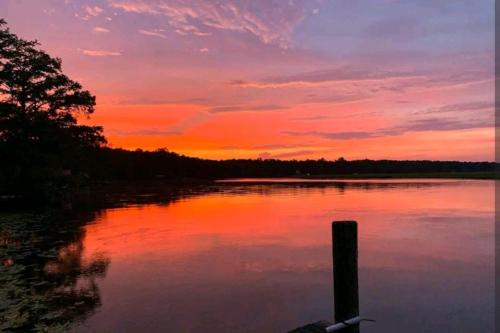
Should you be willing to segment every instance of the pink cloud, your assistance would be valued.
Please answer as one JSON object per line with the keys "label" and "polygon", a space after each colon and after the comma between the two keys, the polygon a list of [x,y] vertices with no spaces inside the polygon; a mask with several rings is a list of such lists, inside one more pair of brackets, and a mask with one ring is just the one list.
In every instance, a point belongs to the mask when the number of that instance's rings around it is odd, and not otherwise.
{"label": "pink cloud", "polygon": [[106,28],[100,27],[94,27],[93,30],[93,32],[98,33],[106,33],[110,32],[110,30]]}
{"label": "pink cloud", "polygon": [[97,6],[90,6],[86,5],[84,8],[84,11],[89,15],[95,17],[99,16],[103,11],[103,9]]}
{"label": "pink cloud", "polygon": [[160,30],[144,30],[140,29],[142,30],[137,31],[141,34],[148,36],[163,38],[167,38],[166,37]]}
{"label": "pink cloud", "polygon": [[264,43],[277,45],[282,48],[289,48],[292,44],[292,34],[295,28],[305,16],[304,7],[298,2],[280,2],[271,6],[268,1],[263,0],[239,3],[233,2],[218,3],[209,1],[191,0],[176,0],[172,1],[156,0],[109,0],[112,7],[128,12],[161,15],[167,17],[169,23],[177,33],[184,35],[190,34],[200,36],[209,35],[211,30],[231,31],[252,34]]}
{"label": "pink cloud", "polygon": [[110,51],[98,50],[91,50],[79,49],[79,51],[85,55],[95,57],[117,56],[123,55],[119,52]]}
{"label": "pink cloud", "polygon": [[93,6],[85,5],[83,8],[83,13],[80,14],[76,13],[75,16],[81,19],[86,21],[93,17],[97,17],[103,13],[104,11],[101,7],[97,6]]}

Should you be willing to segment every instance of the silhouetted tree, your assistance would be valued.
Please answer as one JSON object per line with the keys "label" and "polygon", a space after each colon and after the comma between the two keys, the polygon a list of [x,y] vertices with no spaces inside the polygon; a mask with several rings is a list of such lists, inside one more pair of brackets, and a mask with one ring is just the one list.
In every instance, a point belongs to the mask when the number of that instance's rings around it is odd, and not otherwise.
{"label": "silhouetted tree", "polygon": [[52,57],[38,47],[38,42],[24,40],[11,33],[4,20],[0,20],[0,158],[2,162],[0,169],[1,185],[20,190],[23,184],[29,187],[42,178],[52,182],[62,175],[77,171],[87,150],[102,146],[106,142],[100,126],[86,126],[77,124],[77,115],[88,116],[94,112],[95,98],[78,83],[70,79],[62,72],[61,59]]}

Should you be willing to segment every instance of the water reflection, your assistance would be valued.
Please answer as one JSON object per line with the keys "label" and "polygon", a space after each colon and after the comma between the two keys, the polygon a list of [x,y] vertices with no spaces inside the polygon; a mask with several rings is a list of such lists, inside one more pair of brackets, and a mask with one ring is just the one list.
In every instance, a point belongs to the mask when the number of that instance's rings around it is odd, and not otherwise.
{"label": "water reflection", "polygon": [[[126,191],[106,192],[93,196],[99,204],[99,210],[92,205],[70,217],[56,218],[48,217],[43,221],[11,231],[7,239],[26,240],[25,233],[44,239],[31,249],[38,274],[26,271],[14,279],[26,289],[11,299],[35,305],[31,277],[36,276],[36,282],[55,281],[54,288],[39,291],[46,298],[57,294],[59,287],[68,286],[65,290],[85,290],[78,295],[94,295],[94,302],[86,301],[87,308],[78,308],[64,320],[45,321],[46,325],[71,324],[74,331],[171,332],[215,331],[220,332],[283,332],[310,322],[333,319],[330,222],[334,220],[355,219],[359,222],[359,256],[360,309],[362,315],[378,319],[376,325],[370,325],[370,332],[492,332],[493,312],[493,182],[480,181],[364,182],[274,184],[221,184],[183,188],[131,188]],[[19,262],[15,255],[24,251],[14,243],[2,248],[1,258],[12,257],[16,264],[2,267],[2,277]],[[31,310],[31,325],[44,320],[37,310]],[[64,230],[59,223],[71,222],[71,232],[60,235],[54,231]],[[3,317],[13,307],[9,305],[1,309]],[[44,258],[44,253],[54,248],[53,256]],[[4,214],[1,221],[10,219]]]}
{"label": "water reflection", "polygon": [[85,231],[81,226],[97,218],[95,214],[75,220],[70,217],[59,214],[36,215],[11,213],[2,215],[0,229],[0,257],[2,261],[0,268],[0,330],[17,332],[38,331],[63,331],[71,327],[74,323],[82,321],[93,313],[102,303],[96,278],[104,278],[110,261],[104,254],[95,253],[90,257],[83,257],[84,247],[83,242]]}

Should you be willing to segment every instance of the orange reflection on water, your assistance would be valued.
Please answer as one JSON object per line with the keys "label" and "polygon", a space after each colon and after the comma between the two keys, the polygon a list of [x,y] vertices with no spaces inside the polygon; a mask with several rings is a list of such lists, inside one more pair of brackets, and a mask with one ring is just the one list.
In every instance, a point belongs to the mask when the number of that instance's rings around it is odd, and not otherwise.
{"label": "orange reflection on water", "polygon": [[[285,243],[292,246],[325,245],[330,243],[329,224],[332,220],[355,219],[360,221],[360,237],[399,237],[412,236],[406,232],[418,232],[418,228],[407,229],[394,224],[394,221],[407,227],[410,221],[405,221],[404,216],[424,215],[431,212],[453,216],[459,216],[465,212],[469,214],[488,214],[493,207],[492,182],[443,181],[434,186],[405,188],[401,187],[364,190],[359,188],[342,190],[335,187],[325,188],[276,188],[266,192],[265,185],[253,186],[247,194],[210,194],[183,200],[167,206],[149,205],[107,210],[97,223],[89,225],[86,230],[85,247],[88,252],[105,251],[119,257],[126,256],[142,255],[146,252],[168,251],[168,255],[202,250],[222,240],[242,244]],[[423,250],[433,250],[427,247]]]}
{"label": "orange reflection on water", "polygon": [[[106,253],[112,261],[107,275],[101,285],[103,304],[101,312],[90,319],[89,325],[99,330],[120,329],[120,319],[134,311],[140,312],[136,328],[144,328],[146,318],[173,323],[177,331],[186,331],[190,321],[220,320],[219,331],[227,331],[256,316],[256,330],[242,330],[250,332],[290,329],[310,320],[329,319],[331,311],[331,243],[330,224],[332,220],[356,219],[359,224],[360,283],[362,308],[374,313],[378,319],[390,318],[404,309],[411,313],[416,309],[427,316],[426,320],[439,326],[450,309],[457,311],[472,304],[487,317],[491,306],[487,296],[492,289],[494,183],[490,181],[412,181],[408,183],[385,181],[366,184],[359,182],[330,185],[221,185],[218,192],[191,196],[167,205],[140,205],[106,210],[95,223],[87,225],[83,243],[87,257],[95,253]],[[383,297],[380,293],[408,296],[408,300],[393,305],[381,304]],[[409,319],[403,312],[399,330],[412,333]],[[442,298],[430,307],[428,300],[417,300],[423,295]],[[473,312],[456,323],[476,319],[479,312]],[[130,305],[135,301],[144,305],[140,310]],[[274,306],[283,310],[278,314],[268,308]],[[455,292],[464,288],[475,294]],[[446,280],[451,290],[441,288]],[[190,313],[189,319],[181,313]],[[403,282],[405,290],[398,288]]]}

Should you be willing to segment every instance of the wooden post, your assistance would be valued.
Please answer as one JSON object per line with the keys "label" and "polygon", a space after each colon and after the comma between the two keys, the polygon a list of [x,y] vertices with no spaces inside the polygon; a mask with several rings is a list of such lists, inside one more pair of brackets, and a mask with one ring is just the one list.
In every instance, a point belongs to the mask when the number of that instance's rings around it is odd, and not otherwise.
{"label": "wooden post", "polygon": [[[359,316],[358,276],[357,226],[357,222],[353,221],[336,221],[332,223],[332,241],[333,263],[334,295],[334,310],[335,322],[338,323]],[[359,323],[345,329],[341,332],[350,333],[359,333]]]}

